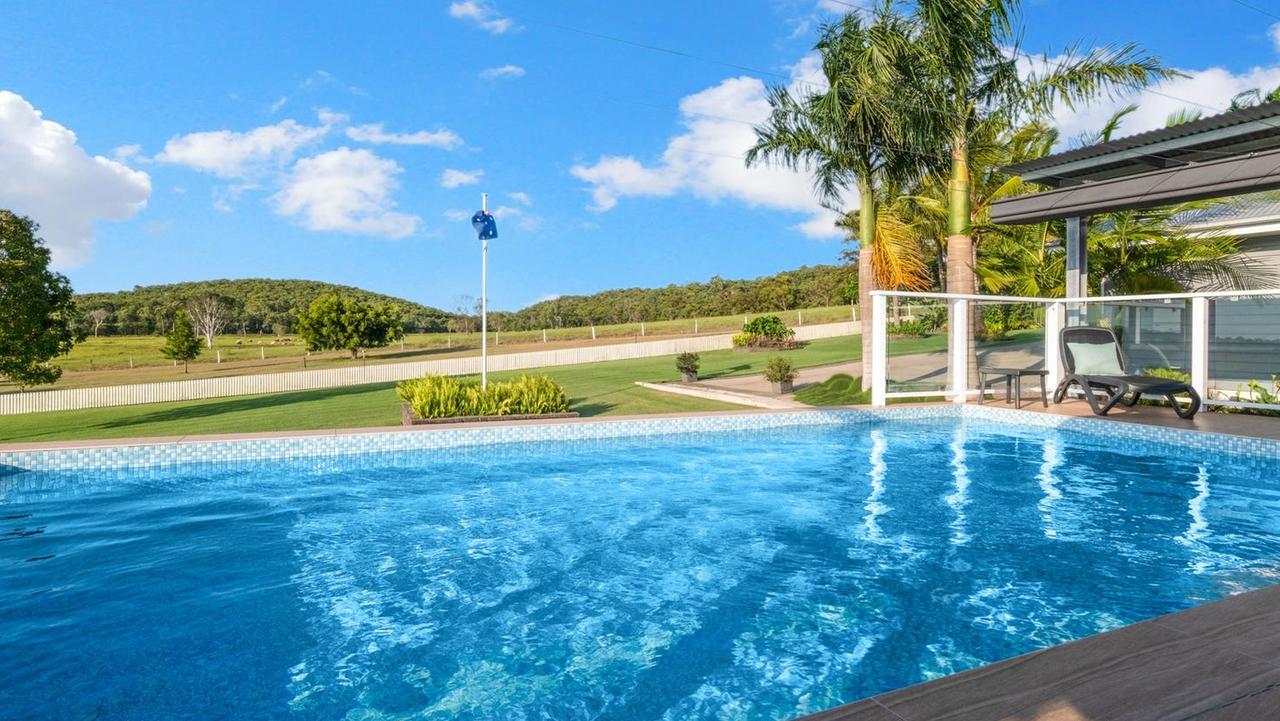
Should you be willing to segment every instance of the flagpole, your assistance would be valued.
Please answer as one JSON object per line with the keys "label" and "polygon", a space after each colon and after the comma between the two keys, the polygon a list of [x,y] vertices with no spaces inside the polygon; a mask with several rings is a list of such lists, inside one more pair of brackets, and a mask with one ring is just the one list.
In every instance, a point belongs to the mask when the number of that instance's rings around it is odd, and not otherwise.
{"label": "flagpole", "polygon": [[[487,248],[488,242],[486,236],[482,240],[482,291],[481,295],[482,313],[482,389],[487,388]],[[487,193],[482,193],[482,211],[487,213]]]}

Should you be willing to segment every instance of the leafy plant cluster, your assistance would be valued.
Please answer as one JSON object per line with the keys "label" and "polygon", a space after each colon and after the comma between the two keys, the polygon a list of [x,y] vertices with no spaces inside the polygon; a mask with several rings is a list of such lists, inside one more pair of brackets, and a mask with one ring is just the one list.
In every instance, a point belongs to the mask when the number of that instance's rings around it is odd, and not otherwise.
{"label": "leafy plant cluster", "polygon": [[780,356],[774,356],[769,359],[766,365],[764,376],[766,380],[772,383],[784,383],[794,381],[798,375],[798,371],[788,358]]}
{"label": "leafy plant cluster", "polygon": [[732,340],[734,347],[757,348],[791,348],[795,346],[794,336],[796,331],[788,327],[776,314],[754,318],[744,325],[742,331],[734,336]]}
{"label": "leafy plant cluster", "polygon": [[522,375],[515,380],[491,383],[483,389],[478,379],[431,375],[422,378],[398,383],[397,390],[398,397],[410,406],[416,416],[423,419],[471,416],[496,416],[546,414],[568,412],[570,404],[568,396],[563,387],[545,375]]}
{"label": "leafy plant cluster", "polygon": [[923,319],[917,318],[913,319],[906,319],[893,323],[887,325],[886,332],[890,337],[901,338],[909,338],[913,337],[920,338],[926,337],[932,333],[934,329]]}
{"label": "leafy plant cluster", "polygon": [[1013,331],[1043,327],[1043,318],[1038,314],[1037,309],[1029,304],[999,304],[995,305],[983,305],[981,311],[982,325],[978,337],[988,340],[997,340],[1005,338]]}

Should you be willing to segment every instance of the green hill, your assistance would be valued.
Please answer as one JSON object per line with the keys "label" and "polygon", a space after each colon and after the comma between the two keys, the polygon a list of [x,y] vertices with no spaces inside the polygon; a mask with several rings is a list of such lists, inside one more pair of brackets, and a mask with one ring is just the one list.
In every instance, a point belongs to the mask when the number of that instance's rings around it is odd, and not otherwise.
{"label": "green hill", "polygon": [[[516,312],[494,311],[491,316],[496,327],[509,331],[696,318],[830,306],[848,303],[856,294],[856,271],[850,265],[814,265],[753,279],[731,280],[715,277],[706,282],[653,288],[612,289],[589,295],[563,296],[533,304]],[[304,308],[322,294],[336,292],[378,302],[398,304],[403,311],[407,332],[444,332],[456,313],[349,286],[304,280],[242,279],[201,281],[166,285],[140,286],[123,292],[79,294],[78,304],[85,317],[86,331],[92,333],[91,312],[107,310],[107,317],[98,330],[98,335],[144,335],[165,333],[177,309],[204,295],[213,294],[227,298],[232,312],[225,332],[248,333],[290,333],[295,309]]]}
{"label": "green hill", "polygon": [[80,293],[76,299],[92,334],[92,323],[87,315],[99,309],[107,311],[107,317],[98,331],[100,335],[139,335],[164,333],[176,310],[196,298],[211,294],[227,299],[230,310],[226,332],[255,333],[285,333],[291,331],[295,309],[304,308],[320,295],[336,292],[382,303],[394,303],[402,309],[407,332],[444,331],[451,314],[439,309],[349,286],[305,280],[248,279],[230,280],[223,279],[151,286],[137,286],[133,289],[111,293]]}
{"label": "green hill", "polygon": [[851,265],[814,265],[748,280],[727,280],[717,276],[706,282],[646,289],[642,288],[615,289],[589,295],[563,296],[537,303],[511,314],[503,314],[503,328],[511,330],[532,330],[547,328],[656,321],[832,306],[848,303],[856,294],[856,269]]}

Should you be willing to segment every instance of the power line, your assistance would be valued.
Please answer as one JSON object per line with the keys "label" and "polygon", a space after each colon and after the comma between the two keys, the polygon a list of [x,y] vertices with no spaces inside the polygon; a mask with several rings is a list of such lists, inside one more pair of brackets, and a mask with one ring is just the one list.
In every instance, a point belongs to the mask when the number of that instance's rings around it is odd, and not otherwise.
{"label": "power line", "polygon": [[1242,0],[1230,0],[1234,3],[1241,6],[1255,11],[1267,16],[1280,20],[1280,15],[1251,4]]}

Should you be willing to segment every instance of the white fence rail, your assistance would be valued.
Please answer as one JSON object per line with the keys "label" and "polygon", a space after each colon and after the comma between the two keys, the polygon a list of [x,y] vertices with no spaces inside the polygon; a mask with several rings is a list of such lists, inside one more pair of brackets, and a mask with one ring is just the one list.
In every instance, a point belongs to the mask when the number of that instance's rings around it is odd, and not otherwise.
{"label": "white fence rail", "polygon": [[[1132,370],[1160,369],[1185,374],[1207,405],[1280,410],[1280,289],[1046,299],[1026,297],[883,291],[872,291],[872,354],[869,372],[873,405],[884,405],[888,399],[939,395],[961,404],[978,394],[971,365],[978,354],[971,352],[969,326],[975,319],[974,307],[1032,305],[1044,339],[1036,342],[1037,364],[1048,371],[1047,384],[1051,390],[1063,378],[1058,337],[1063,326],[1104,324],[1117,329],[1123,351]],[[887,309],[890,298],[915,303],[930,302],[946,311],[947,352],[934,360],[945,368],[945,384],[934,385],[932,390],[894,389],[907,384],[893,379],[889,347],[893,341]],[[940,377],[944,374],[936,367],[931,376]],[[1029,345],[1022,345],[1023,356],[1029,355]]]}
{"label": "white fence rail", "polygon": [[[479,374],[482,358],[474,356],[404,363],[367,365],[354,367],[200,379],[114,386],[0,394],[0,415],[95,408],[162,402],[184,401],[244,395],[308,390],[399,381],[419,377],[426,374],[461,375]],[[726,349],[732,346],[730,333],[699,337],[616,344],[581,348],[489,355],[489,370],[494,372],[631,359]],[[809,340],[857,334],[859,325],[853,321],[795,328],[797,340]]]}

